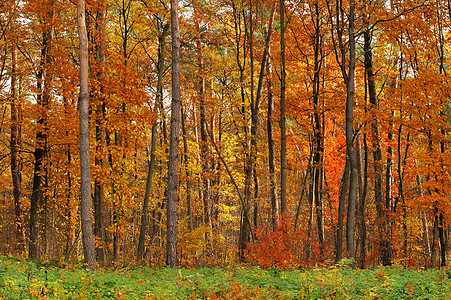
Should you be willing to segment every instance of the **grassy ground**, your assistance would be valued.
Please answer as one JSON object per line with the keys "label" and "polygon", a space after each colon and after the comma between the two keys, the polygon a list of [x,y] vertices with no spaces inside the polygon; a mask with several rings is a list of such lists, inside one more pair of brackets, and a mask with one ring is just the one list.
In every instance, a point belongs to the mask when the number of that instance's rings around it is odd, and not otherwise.
{"label": "grassy ground", "polygon": [[89,272],[77,265],[63,265],[56,263],[43,263],[18,260],[6,257],[0,257],[0,299],[233,299],[411,299],[451,299],[451,270],[406,270],[399,268],[378,268],[374,270],[353,270],[345,266],[339,266],[308,270],[282,271],[277,269],[263,270],[256,268],[217,269],[201,268],[192,270],[180,269],[134,267],[130,268],[100,269],[95,272]]}

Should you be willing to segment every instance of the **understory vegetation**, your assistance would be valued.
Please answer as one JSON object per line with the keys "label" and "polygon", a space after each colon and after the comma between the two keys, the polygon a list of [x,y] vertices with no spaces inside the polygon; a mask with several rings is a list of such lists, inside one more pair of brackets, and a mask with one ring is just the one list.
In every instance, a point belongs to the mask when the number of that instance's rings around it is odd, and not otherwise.
{"label": "understory vegetation", "polygon": [[442,299],[451,298],[451,271],[446,269],[420,270],[403,269],[398,267],[378,267],[374,269],[353,269],[349,267],[350,261],[345,259],[337,265],[321,268],[290,270],[282,270],[278,268],[262,269],[258,268],[240,267],[183,269],[124,266],[98,270],[94,272],[87,271],[81,265],[54,261],[38,261],[22,260],[9,257],[0,257],[0,299]]}

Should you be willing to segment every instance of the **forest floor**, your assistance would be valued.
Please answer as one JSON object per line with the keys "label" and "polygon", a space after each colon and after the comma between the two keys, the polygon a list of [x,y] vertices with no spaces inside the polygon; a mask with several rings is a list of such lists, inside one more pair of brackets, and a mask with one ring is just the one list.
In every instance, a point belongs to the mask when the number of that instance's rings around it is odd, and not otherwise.
{"label": "forest floor", "polygon": [[265,270],[253,267],[180,269],[139,267],[100,268],[94,272],[85,271],[80,265],[57,262],[34,262],[7,257],[0,257],[0,299],[451,299],[451,270],[408,270],[397,267],[379,267],[373,270],[354,270],[343,265],[333,267],[286,271],[277,269]]}

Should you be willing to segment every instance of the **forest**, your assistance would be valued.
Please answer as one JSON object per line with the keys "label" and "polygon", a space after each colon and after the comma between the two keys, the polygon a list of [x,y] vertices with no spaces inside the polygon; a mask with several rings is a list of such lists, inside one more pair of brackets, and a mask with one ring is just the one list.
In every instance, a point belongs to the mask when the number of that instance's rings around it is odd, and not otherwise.
{"label": "forest", "polygon": [[92,0],[4,0],[0,2],[0,254],[42,260],[85,261],[92,267],[128,264],[182,267],[223,267],[239,263],[269,269],[275,267],[285,270],[330,265],[348,258],[355,268],[397,265],[407,268],[437,268],[447,265],[451,215],[450,135],[451,131],[451,1],[445,0]]}

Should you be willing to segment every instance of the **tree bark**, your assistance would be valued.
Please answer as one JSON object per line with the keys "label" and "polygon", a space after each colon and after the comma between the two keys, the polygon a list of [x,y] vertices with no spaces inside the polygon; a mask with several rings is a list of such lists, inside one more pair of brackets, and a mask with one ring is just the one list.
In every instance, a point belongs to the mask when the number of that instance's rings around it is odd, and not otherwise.
{"label": "tree bark", "polygon": [[171,0],[171,25],[172,47],[172,90],[171,113],[171,129],[169,156],[168,176],[167,197],[167,234],[166,257],[166,264],[170,267],[178,267],[177,246],[177,203],[178,171],[179,156],[178,151],[180,136],[179,132],[180,128],[181,95],[180,82],[180,37],[178,15],[178,0]]}
{"label": "tree bark", "polygon": [[346,121],[346,147],[350,165],[350,182],[348,200],[347,229],[347,245],[348,257],[355,260],[354,245],[355,217],[355,213],[357,193],[357,185],[358,177],[356,155],[354,145],[353,111],[354,105],[354,86],[356,55],[355,50],[356,43],[354,33],[355,4],[353,0],[350,0],[349,25],[349,68],[347,80]]}
{"label": "tree bark", "polygon": [[275,173],[275,154],[273,132],[273,113],[274,107],[272,87],[271,72],[270,64],[267,65],[268,73],[268,79],[267,83],[268,97],[267,122],[267,132],[268,154],[269,179],[270,183],[270,192],[271,214],[271,224],[273,231],[276,229],[279,219],[280,215],[278,198],[277,197],[277,191]]}
{"label": "tree bark", "polygon": [[312,190],[314,199],[316,214],[316,218],[318,230],[318,237],[320,249],[320,261],[323,261],[324,251],[324,224],[323,209],[322,184],[324,168],[323,169],[324,146],[324,141],[322,123],[322,118],[324,118],[324,111],[320,110],[319,96],[320,96],[321,79],[320,74],[323,60],[322,47],[322,39],[320,31],[320,17],[319,6],[317,2],[314,5],[315,15],[313,20],[315,31],[313,38],[314,42],[313,46],[314,50],[314,63],[313,86],[313,113],[314,125],[313,148],[313,163]]}
{"label": "tree bark", "polygon": [[[98,92],[99,98],[96,104],[95,126],[96,134],[96,148],[95,165],[102,170],[104,166],[104,160],[102,156],[102,152],[104,140],[104,123],[103,112],[105,104],[105,99],[103,96],[105,91],[104,65],[106,61],[105,53],[106,47],[106,26],[105,22],[106,10],[106,4],[102,2],[99,10],[96,15],[96,30],[97,34],[96,45],[96,58],[98,65],[98,71],[96,75],[98,82]],[[105,238],[104,233],[103,217],[104,203],[104,187],[99,177],[94,180],[94,195],[93,199],[94,209],[94,234],[98,242],[96,249],[97,260],[101,262],[105,260],[105,247],[104,242]]]}
{"label": "tree bark", "polygon": [[85,0],[78,0],[77,5],[77,20],[79,40],[80,72],[79,116],[80,150],[81,186],[81,200],[80,213],[82,232],[82,239],[85,261],[91,270],[95,270],[96,264],[95,248],[91,215],[91,181],[90,164],[89,141],[89,105],[88,74],[89,70],[88,59],[88,43],[85,14]]}
{"label": "tree bark", "polygon": [[281,170],[280,181],[280,206],[282,217],[286,212],[287,207],[286,192],[287,169],[286,158],[286,118],[285,97],[286,81],[285,58],[285,0],[280,0],[280,22],[281,26],[280,47],[280,61],[281,73],[280,81],[281,79],[280,104],[280,125],[281,135],[280,166]]}

